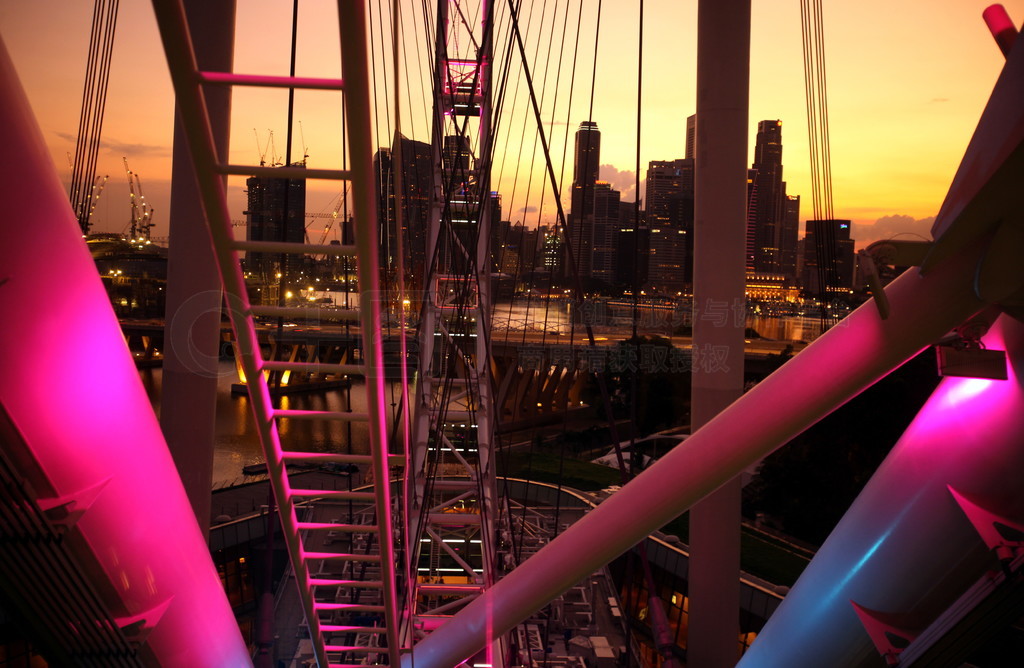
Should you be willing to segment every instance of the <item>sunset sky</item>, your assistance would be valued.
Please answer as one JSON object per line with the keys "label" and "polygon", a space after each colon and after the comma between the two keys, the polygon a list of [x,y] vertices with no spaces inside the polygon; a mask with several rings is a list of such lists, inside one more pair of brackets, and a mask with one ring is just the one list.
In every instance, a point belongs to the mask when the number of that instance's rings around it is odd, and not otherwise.
{"label": "sunset sky", "polygon": [[[988,2],[969,0],[824,2],[824,10],[835,215],[855,221],[854,235],[861,243],[901,232],[927,233],[1004,61],[980,16]],[[121,1],[98,173],[111,176],[94,218],[95,231],[126,230],[130,208],[122,157],[127,157],[155,211],[156,237],[167,235],[173,97],[160,40],[149,2]],[[92,5],[84,0],[0,1],[0,33],[22,79],[59,173],[68,181],[82,96]],[[751,57],[750,152],[758,120],[782,119],[785,175],[789,193],[803,195],[801,222],[812,215],[798,2],[754,0]],[[695,110],[696,1],[648,0],[645,4],[641,163],[683,157],[685,118]],[[569,142],[563,183],[571,182],[571,133],[588,115],[597,2],[584,1],[574,89],[568,86],[580,0],[548,4],[548,15],[524,0],[521,21],[527,26],[527,50],[539,54],[531,65],[548,126],[555,163],[561,165],[565,141]],[[607,1],[601,21],[593,118],[602,131],[602,175],[632,201],[635,191],[638,10],[635,2]],[[550,191],[543,194],[540,147],[530,154],[536,132],[522,84],[517,96],[511,82],[496,138],[495,187],[503,195],[504,217],[532,225],[554,221]],[[246,73],[287,74],[292,3],[284,0],[239,0],[235,70]],[[257,164],[272,129],[276,154],[285,154],[286,93],[242,90],[235,95],[230,162]],[[294,157],[301,157],[299,125],[311,167],[339,166],[341,139],[337,93],[310,92],[297,94]],[[421,5],[403,1],[407,69],[401,73],[403,134],[428,142],[429,98],[418,83],[429,70]],[[336,11],[329,0],[303,0],[300,7],[298,73],[307,76],[339,76]],[[337,187],[327,184],[309,188],[307,212],[330,212],[337,205]],[[388,19],[373,2],[372,17],[379,64],[382,43],[390,56]],[[394,131],[384,110],[384,71],[378,69],[378,136],[386,138]],[[242,178],[229,183],[235,218],[243,219]],[[1004,2],[1015,24],[1024,23],[1024,0]],[[508,8],[500,4],[498,48],[504,43]],[[546,56],[551,29],[555,31],[553,56]],[[563,20],[568,24],[568,38],[561,40]]]}

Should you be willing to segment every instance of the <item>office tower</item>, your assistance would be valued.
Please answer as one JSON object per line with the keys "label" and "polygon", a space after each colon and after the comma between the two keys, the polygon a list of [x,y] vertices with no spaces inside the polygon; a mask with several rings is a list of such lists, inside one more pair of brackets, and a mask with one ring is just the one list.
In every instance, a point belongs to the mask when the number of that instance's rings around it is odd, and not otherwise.
{"label": "office tower", "polygon": [[591,244],[591,268],[590,277],[611,284],[615,281],[615,262],[616,256],[615,243],[620,221],[620,193],[607,182],[598,181],[594,186],[593,218]]}
{"label": "office tower", "polygon": [[[595,122],[585,121],[580,124],[575,136],[574,171],[571,202],[571,214],[569,222],[569,237],[568,242],[572,249],[576,269],[580,277],[590,277],[592,256],[594,188],[599,176],[600,162],[600,131]],[[566,274],[571,277],[571,270]]]}
{"label": "office tower", "polygon": [[745,270],[748,275],[756,272],[754,263],[756,242],[757,184],[757,171],[753,169],[747,169],[747,207],[745,249]]}
{"label": "office tower", "polygon": [[694,160],[685,158],[668,161],[650,161],[647,173],[646,200],[646,224],[649,236],[650,259],[648,273],[648,283],[659,290],[672,293],[688,291],[692,283],[693,257],[694,191]]}
{"label": "office tower", "polygon": [[799,228],[800,196],[784,195],[783,200],[783,212],[781,223],[777,228],[778,233],[776,246],[779,250],[779,260],[778,273],[783,275],[788,282],[795,284],[798,276],[797,269],[797,244]]}
{"label": "office tower", "polygon": [[637,223],[635,202],[620,202],[620,219],[618,231],[616,235],[615,284],[630,290],[644,286],[648,282],[650,242],[649,231],[646,226]]}
{"label": "office tower", "polygon": [[[300,243],[304,241],[305,227],[306,179],[288,179],[256,176],[246,179],[247,210],[243,212],[246,216],[247,226],[246,239],[250,241],[285,241],[291,243]],[[289,280],[295,278],[300,270],[298,257],[286,257],[282,267],[280,254],[249,251],[246,256],[244,265],[251,278],[268,282],[276,281],[276,275],[279,271]],[[292,167],[304,167],[303,163],[294,163]]]}
{"label": "office tower", "polygon": [[690,159],[678,159],[670,161],[650,161],[647,173],[646,194],[646,209],[648,225],[667,225],[678,227],[683,223],[673,211],[679,209],[672,202],[687,195],[692,203],[694,188],[694,161]]}
{"label": "office tower", "polygon": [[564,250],[562,238],[560,234],[554,227],[550,229],[545,229],[542,239],[541,254],[543,268],[549,271],[553,277],[561,278],[563,271]]}
{"label": "office tower", "polygon": [[[401,226],[403,231],[404,265],[406,277],[413,280],[425,274],[427,229],[433,178],[431,166],[431,148],[429,144],[400,137],[402,166],[401,172],[402,194]],[[379,232],[379,257],[382,271],[387,272],[397,270],[397,240],[396,236],[397,220],[395,198],[396,179],[393,170],[393,151],[382,147],[374,156],[375,188],[380,219]]]}
{"label": "office tower", "polygon": [[803,245],[802,284],[805,292],[817,296],[831,296],[837,293],[844,294],[852,289],[855,269],[854,262],[854,241],[850,237],[850,220],[807,220]]}
{"label": "office tower", "polygon": [[685,147],[685,151],[684,158],[692,160],[695,158],[696,130],[696,114],[687,117],[686,124]]}
{"label": "office tower", "polygon": [[593,184],[599,179],[600,155],[600,130],[595,122],[585,121],[580,124],[575,136],[574,185]]}
{"label": "office tower", "polygon": [[454,171],[454,179],[458,182],[468,181],[468,171],[474,168],[471,148],[469,144],[469,138],[461,135],[449,135],[444,137],[443,144],[443,167],[446,178],[451,178]]}
{"label": "office tower", "polygon": [[757,202],[755,212],[755,221],[753,255],[753,271],[760,273],[779,273],[778,229],[783,216],[783,204],[785,193],[782,177],[782,122],[778,120],[766,120],[758,123],[753,167],[756,171],[755,181],[757,194]]}

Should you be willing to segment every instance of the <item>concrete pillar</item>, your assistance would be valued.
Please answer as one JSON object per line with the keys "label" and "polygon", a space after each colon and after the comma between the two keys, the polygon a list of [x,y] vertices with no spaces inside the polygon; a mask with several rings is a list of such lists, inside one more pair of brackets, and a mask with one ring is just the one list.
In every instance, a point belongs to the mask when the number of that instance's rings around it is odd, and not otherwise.
{"label": "concrete pillar", "polygon": [[[211,492],[221,311],[221,283],[183,127],[176,112],[175,120],[170,217],[170,239],[166,303],[165,352],[161,406],[161,427],[204,535],[208,533],[211,509]],[[235,1],[208,3],[199,0],[186,0],[185,5],[197,60],[202,70],[231,71],[233,60]],[[205,94],[219,155],[226,156],[228,147],[231,93],[228,87],[207,87]]]}
{"label": "concrete pillar", "polygon": [[[744,340],[746,191],[749,79],[750,0],[700,0],[698,7],[698,37],[696,139],[692,426],[696,431],[741,395],[743,386]],[[689,617],[687,665],[693,668],[721,668],[734,666],[738,658],[739,596],[740,480],[736,477],[692,507],[690,520]]]}

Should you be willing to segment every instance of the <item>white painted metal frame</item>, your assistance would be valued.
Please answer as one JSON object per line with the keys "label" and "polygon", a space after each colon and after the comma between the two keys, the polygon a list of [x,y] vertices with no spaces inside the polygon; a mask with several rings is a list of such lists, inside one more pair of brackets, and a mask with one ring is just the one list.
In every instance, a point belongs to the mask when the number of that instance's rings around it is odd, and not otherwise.
{"label": "white painted metal frame", "polygon": [[[198,72],[196,66],[184,10],[177,0],[153,0],[155,10],[193,160],[239,352],[283,530],[318,664],[322,668],[329,666],[328,652],[368,652],[366,647],[328,645],[324,634],[358,631],[359,627],[324,624],[320,612],[371,610],[384,613],[385,627],[361,629],[367,634],[386,634],[388,663],[398,665],[399,650],[389,467],[402,464],[402,458],[389,457],[387,443],[376,236],[377,216],[372,177],[372,155],[365,8],[362,2],[338,1],[343,81]],[[277,369],[318,370],[325,365],[263,361],[252,316],[268,310],[249,304],[238,251],[251,249],[251,243],[234,241],[226,197],[225,176],[231,174],[294,178],[352,179],[357,242],[339,252],[358,257],[358,277],[363,296],[359,304],[363,349],[363,365],[343,365],[331,371],[364,375],[368,410],[366,414],[278,411],[273,406],[264,371]],[[202,89],[203,84],[245,85],[345,90],[345,121],[349,129],[351,170],[272,169],[222,164],[216,155]],[[325,530],[356,531],[357,527],[340,524],[299,522],[295,507],[296,500],[327,495],[319,490],[292,489],[285,464],[308,461],[354,463],[365,466],[374,485],[372,493],[330,492],[332,498],[374,502],[378,526],[357,529],[378,533],[380,556],[309,551],[303,546],[300,532]],[[361,417],[368,420],[371,455],[284,452],[279,441],[276,418],[349,420]],[[312,576],[309,563],[319,560],[348,562],[379,561],[380,581],[373,584]],[[381,606],[357,606],[318,602],[315,588],[380,588]],[[274,251],[302,254],[317,252],[305,244],[274,245]],[[291,310],[277,308],[272,315],[290,316]]]}

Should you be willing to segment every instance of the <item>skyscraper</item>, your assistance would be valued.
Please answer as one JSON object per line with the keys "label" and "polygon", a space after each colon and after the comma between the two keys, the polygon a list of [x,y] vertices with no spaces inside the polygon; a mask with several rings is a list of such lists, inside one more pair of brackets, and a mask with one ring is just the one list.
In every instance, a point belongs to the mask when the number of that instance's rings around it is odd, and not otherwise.
{"label": "skyscraper", "polygon": [[799,231],[800,196],[785,194],[783,200],[783,212],[781,222],[777,227],[777,241],[776,245],[779,250],[779,260],[778,273],[784,275],[787,281],[796,284],[797,275],[797,243]]}
{"label": "skyscraper", "polygon": [[854,251],[855,241],[850,238],[850,220],[808,220],[806,224],[802,270],[802,282],[804,290],[813,295],[827,298],[838,292],[845,292],[852,288],[855,268],[854,264]]}
{"label": "skyscraper", "polygon": [[620,225],[620,193],[607,182],[598,181],[594,187],[594,203],[591,245],[591,278],[598,279],[610,284],[615,281],[615,264],[616,258],[615,241]]}
{"label": "skyscraper", "polygon": [[687,117],[686,124],[685,147],[685,152],[684,157],[691,160],[695,158],[696,132],[696,114]]}
{"label": "skyscraper", "polygon": [[[425,274],[427,223],[433,179],[431,167],[431,148],[429,144],[400,137],[402,165],[401,169],[402,197],[401,223],[403,231],[404,265],[406,276],[414,280]],[[393,166],[394,153],[386,148],[381,148],[374,157],[375,185],[380,219],[379,234],[379,257],[382,270],[388,271],[397,268],[397,250],[395,196],[396,181]]]}
{"label": "skyscraper", "polygon": [[656,289],[674,293],[688,289],[692,283],[694,200],[694,160],[690,158],[668,161],[650,161],[647,173],[646,200],[646,220],[650,241],[649,284]]}
{"label": "skyscraper", "polygon": [[582,121],[575,137],[574,185],[594,184],[599,179],[600,155],[600,145],[601,135],[596,122]]}
{"label": "skyscraper", "polygon": [[592,268],[594,193],[600,170],[600,131],[595,122],[583,121],[575,134],[574,172],[568,242],[571,246],[577,271],[581,277],[590,277]]}
{"label": "skyscraper", "polygon": [[752,235],[754,246],[747,252],[753,258],[753,271],[760,273],[779,273],[780,261],[778,243],[778,229],[783,217],[783,203],[785,196],[784,184],[782,178],[782,122],[778,120],[766,120],[758,123],[753,167],[756,171],[755,182],[757,197],[754,220],[756,225]]}
{"label": "skyscraper", "polygon": [[[300,243],[304,240],[305,228],[306,179],[286,179],[254,176],[246,179],[247,209],[243,212],[247,219],[246,239],[250,241],[285,241],[291,243]],[[256,279],[272,281],[280,270],[288,280],[299,271],[298,259],[285,257],[286,266],[280,266],[281,254],[250,251],[246,255],[244,267]],[[304,167],[302,163],[295,163],[292,167]]]}

